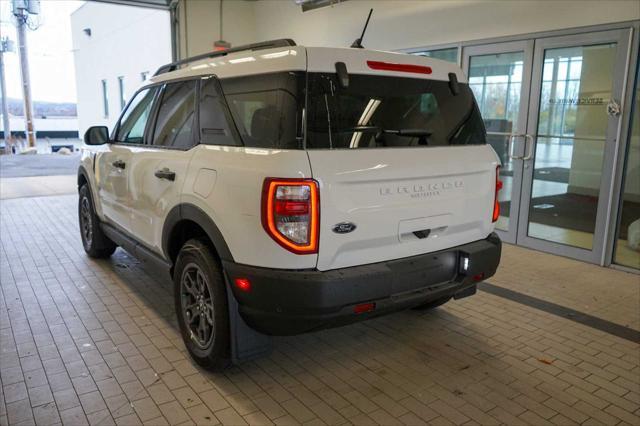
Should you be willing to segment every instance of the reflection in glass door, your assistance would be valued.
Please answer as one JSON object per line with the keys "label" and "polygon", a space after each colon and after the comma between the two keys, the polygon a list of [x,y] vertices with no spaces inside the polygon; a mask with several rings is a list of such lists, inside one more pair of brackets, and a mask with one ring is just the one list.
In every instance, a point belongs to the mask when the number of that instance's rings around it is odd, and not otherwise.
{"label": "reflection in glass door", "polygon": [[617,140],[619,107],[626,64],[625,31],[609,31],[589,35],[561,37],[537,40],[535,49],[528,132],[532,137],[526,147],[523,160],[524,166],[517,242],[526,246],[599,263],[604,245],[604,233],[607,217],[607,202],[611,195],[610,188]]}
{"label": "reflection in glass door", "polygon": [[538,238],[591,250],[593,245],[608,123],[607,104],[612,97],[612,80],[615,62],[616,43],[590,46],[551,49],[545,50],[542,74],[542,85],[533,171],[533,179],[527,235]]}
{"label": "reflection in glass door", "polygon": [[496,227],[504,241],[515,243],[516,237],[519,197],[522,168],[522,161],[517,160],[523,157],[524,150],[528,95],[531,70],[532,42],[513,42],[469,47],[464,49],[463,66],[468,72],[469,85],[474,93],[487,130],[487,141],[494,148],[502,163],[500,177],[504,185],[499,195],[500,215]]}

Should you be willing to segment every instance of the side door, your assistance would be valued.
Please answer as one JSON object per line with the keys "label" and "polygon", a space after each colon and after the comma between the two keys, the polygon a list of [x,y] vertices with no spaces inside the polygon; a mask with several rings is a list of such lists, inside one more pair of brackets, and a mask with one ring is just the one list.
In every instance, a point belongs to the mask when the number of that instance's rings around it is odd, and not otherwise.
{"label": "side door", "polygon": [[95,171],[98,195],[106,221],[126,231],[131,231],[129,188],[129,170],[132,157],[132,150],[144,143],[145,130],[147,126],[157,88],[153,87],[143,89],[136,94],[123,113],[114,132],[113,139],[105,150],[97,154]]}
{"label": "side door", "polygon": [[165,84],[158,95],[158,106],[146,146],[136,148],[131,164],[129,194],[131,206],[131,216],[132,232],[138,241],[152,250],[161,253],[162,228],[166,217],[173,207],[180,203],[183,188],[190,160],[193,154],[192,148],[198,143],[197,132],[196,106],[197,80],[184,80]]}

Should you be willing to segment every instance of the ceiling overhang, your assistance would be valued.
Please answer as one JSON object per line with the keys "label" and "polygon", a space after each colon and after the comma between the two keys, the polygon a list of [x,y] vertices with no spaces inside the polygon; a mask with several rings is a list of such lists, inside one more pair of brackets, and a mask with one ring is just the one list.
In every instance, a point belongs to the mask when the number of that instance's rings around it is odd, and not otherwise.
{"label": "ceiling overhang", "polygon": [[123,5],[132,6],[153,8],[167,10],[169,9],[172,2],[172,0],[89,0],[94,1],[108,3]]}

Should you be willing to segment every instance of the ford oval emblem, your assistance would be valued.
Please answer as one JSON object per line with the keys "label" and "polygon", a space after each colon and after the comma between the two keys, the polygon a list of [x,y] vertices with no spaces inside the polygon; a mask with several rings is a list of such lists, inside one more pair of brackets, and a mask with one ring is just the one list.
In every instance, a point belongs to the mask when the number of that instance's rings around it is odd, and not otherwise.
{"label": "ford oval emblem", "polygon": [[349,233],[355,230],[356,229],[356,225],[350,222],[342,222],[342,223],[335,224],[333,228],[333,232],[340,234],[344,234]]}

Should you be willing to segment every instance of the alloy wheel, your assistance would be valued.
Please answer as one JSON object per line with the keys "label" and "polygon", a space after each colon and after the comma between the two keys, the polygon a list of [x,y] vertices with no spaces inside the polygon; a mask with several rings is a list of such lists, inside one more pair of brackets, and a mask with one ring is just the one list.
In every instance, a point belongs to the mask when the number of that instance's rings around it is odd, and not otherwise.
{"label": "alloy wheel", "polygon": [[86,246],[89,247],[91,246],[93,236],[92,223],[91,208],[90,203],[87,197],[83,197],[81,201],[80,218],[80,223],[82,235]]}
{"label": "alloy wheel", "polygon": [[184,269],[181,278],[180,288],[182,315],[191,340],[199,349],[205,349],[209,347],[214,338],[214,312],[212,296],[209,288],[209,284],[202,269],[196,263],[190,263]]}

